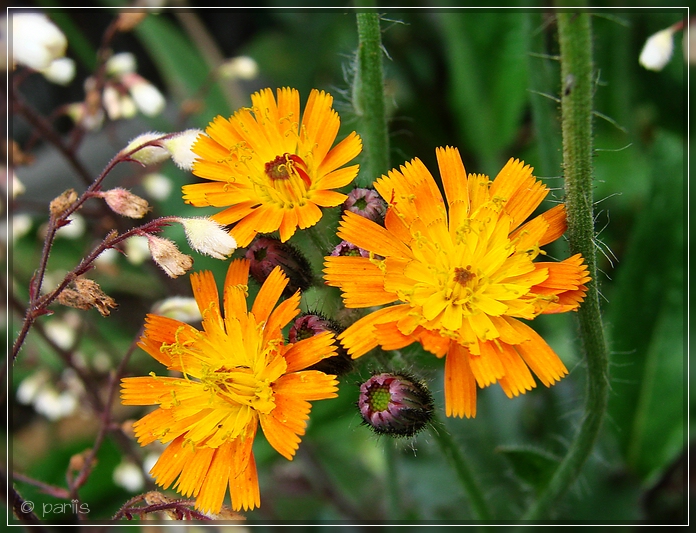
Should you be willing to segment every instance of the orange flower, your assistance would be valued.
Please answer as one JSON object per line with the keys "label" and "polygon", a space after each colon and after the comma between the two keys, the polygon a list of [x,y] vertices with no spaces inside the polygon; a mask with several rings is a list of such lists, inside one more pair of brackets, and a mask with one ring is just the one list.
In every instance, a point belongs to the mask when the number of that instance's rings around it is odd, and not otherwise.
{"label": "orange flower", "polygon": [[167,488],[178,478],[175,489],[183,495],[196,497],[196,508],[204,512],[219,513],[229,485],[233,510],[252,509],[260,504],[257,475],[252,446],[259,423],[269,443],[282,455],[291,461],[304,432],[312,401],[337,396],[335,376],[304,369],[336,353],[333,334],[328,331],[292,344],[284,342],[282,330],[299,312],[300,292],[275,306],[288,281],[279,267],[274,270],[261,288],[249,312],[246,303],[249,261],[236,260],[231,263],[225,281],[223,312],[219,306],[218,293],[212,273],[207,271],[190,276],[194,295],[203,318],[201,331],[177,320],[149,314],[140,347],[170,370],[180,372],[184,377],[132,377],[122,379],[122,403],[128,405],[159,405],[158,409],[134,423],[135,435],[142,446],[157,440],[169,444],[151,471],[158,485]]}
{"label": "orange flower", "polygon": [[389,204],[384,227],[350,212],[344,213],[337,236],[370,252],[370,257],[350,256],[326,257],[325,276],[327,284],[341,288],[346,307],[359,308],[401,302],[373,312],[354,323],[338,337],[354,359],[377,346],[394,351],[417,341],[438,357],[445,357],[445,395],[447,416],[470,417],[476,415],[476,385],[483,388],[497,381],[509,398],[535,387],[530,368],[547,387],[568,373],[566,368],[544,339],[517,318],[532,319],[541,313],[558,313],[577,309],[585,294],[589,274],[580,254],[560,262],[532,262],[542,251],[538,248],[560,237],[566,229],[565,208],[560,204],[523,224],[547,195],[548,189],[532,176],[532,168],[512,158],[493,181],[483,175],[466,173],[457,148],[437,148],[438,163],[447,200],[446,204],[432,175],[418,158],[376,181],[374,187]]}
{"label": "orange flower", "polygon": [[360,138],[354,131],[331,149],[339,130],[340,118],[332,106],[333,97],[322,91],[312,90],[300,122],[299,93],[294,88],[277,89],[277,103],[271,90],[265,89],[252,95],[252,107],[241,109],[228,119],[218,116],[206,129],[207,136],[201,135],[191,150],[199,156],[193,166],[193,173],[209,182],[183,186],[184,200],[195,206],[228,207],[211,217],[223,225],[237,223],[230,232],[241,248],[247,246],[257,233],[268,233],[279,230],[281,241],[286,242],[297,230],[311,227],[321,219],[321,207],[333,207],[341,204],[347,196],[333,190],[349,184],[358,173],[358,165],[340,168],[360,154],[362,146]]}

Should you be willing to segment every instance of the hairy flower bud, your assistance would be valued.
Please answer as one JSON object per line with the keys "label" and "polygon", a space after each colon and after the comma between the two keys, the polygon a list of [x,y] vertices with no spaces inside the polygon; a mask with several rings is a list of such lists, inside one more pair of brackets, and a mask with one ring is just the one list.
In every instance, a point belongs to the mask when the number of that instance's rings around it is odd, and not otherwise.
{"label": "hairy flower bud", "polygon": [[369,251],[363,249],[347,241],[344,240],[340,243],[334,248],[330,255],[333,256],[359,256],[369,258],[370,256]]}
{"label": "hairy flower bud", "polygon": [[170,152],[172,159],[177,166],[183,170],[190,171],[197,156],[191,149],[193,145],[201,134],[205,135],[202,130],[193,128],[181,132],[163,141],[163,146]]}
{"label": "hairy flower bud", "polygon": [[276,266],[280,266],[285,274],[290,279],[283,294],[288,297],[298,290],[305,291],[311,286],[314,280],[308,260],[294,247],[275,238],[266,236],[256,238],[254,242],[250,245],[246,253],[246,258],[250,260],[250,274],[258,283],[262,284]]}
{"label": "hairy flower bud", "polygon": [[378,223],[382,222],[386,213],[386,204],[375,190],[364,188],[354,188],[348,195],[342,206],[343,210],[350,211]]}
{"label": "hairy flower bud", "polygon": [[434,408],[434,403],[430,393],[423,383],[404,373],[381,373],[374,375],[360,386],[360,392],[358,406],[364,422],[376,433],[397,437],[410,437],[422,430],[431,419]]}
{"label": "hairy flower bud", "polygon": [[253,58],[246,56],[239,56],[228,60],[218,67],[218,74],[221,79],[243,79],[247,80],[255,78],[258,74],[258,64]]}
{"label": "hairy flower bud", "polygon": [[190,218],[178,218],[177,221],[183,225],[187,239],[191,248],[202,254],[210,256],[219,259],[225,259],[234,252],[237,246],[236,240],[218,223],[211,218],[203,217],[194,217]]}
{"label": "hairy flower bud", "polygon": [[[307,313],[297,318],[289,330],[288,337],[289,342],[294,343],[326,331],[330,331],[338,335],[342,330],[338,324],[331,320],[319,314],[311,313]],[[351,371],[353,366],[353,361],[346,350],[339,343],[337,346],[337,355],[326,358],[307,368],[338,376],[343,375]]]}
{"label": "hairy flower bud", "polygon": [[[138,136],[129,142],[129,144],[121,152],[125,154],[135,150],[128,157],[145,165],[151,165],[160,163],[167,160],[170,156],[170,152],[163,148],[159,139],[166,134],[158,132],[148,132]],[[143,146],[153,141],[157,142]],[[144,146],[137,150],[135,149]]]}
{"label": "hairy flower bud", "polygon": [[147,201],[125,189],[119,187],[104,192],[96,193],[99,197],[103,198],[112,210],[118,214],[131,218],[141,218],[149,212],[150,208]]}
{"label": "hairy flower bud", "polygon": [[77,201],[78,197],[77,193],[74,189],[70,188],[51,201],[49,205],[49,210],[51,215],[56,218],[62,215],[66,211]]}
{"label": "hairy flower bud", "polygon": [[193,258],[179,251],[175,243],[167,239],[147,234],[149,250],[154,262],[164,270],[166,274],[173,278],[175,278],[186,273],[193,266]]}

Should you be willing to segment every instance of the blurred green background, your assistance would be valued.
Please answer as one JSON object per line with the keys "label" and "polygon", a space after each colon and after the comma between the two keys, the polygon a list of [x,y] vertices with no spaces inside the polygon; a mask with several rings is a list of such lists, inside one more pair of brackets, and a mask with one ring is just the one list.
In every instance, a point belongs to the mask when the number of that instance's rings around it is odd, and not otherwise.
{"label": "blurred green background", "polygon": [[[644,70],[637,61],[648,36],[684,18],[686,10],[610,8],[593,10],[592,24],[596,77],[594,135],[595,204],[602,304],[610,349],[611,383],[608,415],[595,451],[568,494],[555,506],[553,520],[596,524],[686,523],[687,386],[686,330],[687,84],[689,69],[682,51],[683,32],[676,33],[674,57],[660,73]],[[554,9],[437,9],[424,4],[415,9],[381,9],[392,167],[418,156],[435,173],[435,147],[457,145],[468,171],[494,176],[510,156],[525,160],[552,190],[547,207],[563,199],[558,97],[561,89]],[[249,104],[251,92],[266,87],[297,87],[304,103],[312,87],[331,92],[342,120],[341,136],[361,127],[350,91],[357,40],[355,13],[348,5],[333,9],[286,9],[270,4],[266,9],[163,9],[145,19],[131,34],[118,35],[111,48],[136,53],[139,73],[157,85],[167,97],[167,109],[159,117],[110,123],[86,140],[94,147],[81,153],[96,175],[133,135],[149,130],[170,131],[206,126],[213,117]],[[473,516],[462,489],[429,432],[397,441],[375,436],[361,424],[355,405],[359,384],[387,358],[369,355],[359,359],[355,371],[342,379],[339,398],[315,403],[306,435],[292,463],[279,456],[259,434],[255,445],[262,501],[261,508],[245,514],[249,524],[272,521],[389,521],[467,523]],[[585,375],[573,316],[543,316],[532,323],[565,362],[571,374],[550,390],[540,385],[525,395],[510,401],[496,385],[479,392],[477,418],[446,420],[446,426],[463,449],[499,523],[509,523],[521,515],[571,441],[582,412]],[[92,446],[97,427],[88,409],[52,422],[14,399],[18,385],[39,368],[48,368],[58,381],[64,364],[38,335],[31,335],[11,373],[9,424],[12,468],[42,481],[63,487],[69,457]],[[109,319],[81,311],[75,344],[99,387],[106,387],[108,371],[119,363],[154,301],[173,295],[191,295],[187,277],[169,280],[149,261],[137,266],[120,257],[107,268],[97,268],[93,277],[120,305]],[[41,241],[36,232],[45,220],[47,202],[68,186],[81,186],[48,147],[39,145],[36,165],[53,161],[52,173],[16,170],[28,191],[14,202],[14,212],[32,215],[32,229],[12,243],[12,280],[17,298],[26,302],[26,285],[39,257]],[[78,61],[78,76],[69,87],[56,87],[37,76],[22,87],[35,106],[48,115],[57,105],[84,98],[81,80],[91,72],[101,36],[115,15],[112,9],[47,10],[69,39],[68,55]],[[90,507],[90,519],[108,519],[133,493],[115,484],[112,474],[125,452],[110,436],[100,451],[98,467],[80,494]],[[204,95],[204,108],[181,123],[178,111],[182,102],[196,93],[217,59],[246,55],[258,62],[259,74],[254,80],[215,83]],[[444,419],[442,362],[412,345],[391,361],[426,380]],[[80,240],[58,240],[48,270],[68,271],[104,232],[105,221],[87,215],[88,233]],[[169,163],[160,170],[174,183],[174,193],[155,205],[154,215],[200,215],[204,210],[184,206],[178,188],[196,179]],[[135,350],[126,375],[139,375],[161,370],[143,351]],[[317,268],[335,240],[330,223],[336,220],[336,211],[324,218],[327,250],[310,250],[310,259]],[[137,192],[142,171],[132,167],[108,177],[108,184],[125,183]],[[227,263],[195,255],[195,269],[210,268],[222,282]],[[39,502],[59,502],[18,481],[17,488],[26,499]],[[116,422],[141,416],[150,410],[115,406]],[[28,129],[17,121],[12,134],[20,144],[29,138]],[[548,251],[555,258],[568,257],[562,241]],[[58,307],[44,323],[62,318],[69,311]],[[93,360],[105,352],[108,364],[99,371]],[[182,233],[167,232],[188,253]],[[22,323],[13,315],[11,339]],[[142,458],[151,449],[132,451]],[[66,132],[70,123],[56,122]]]}

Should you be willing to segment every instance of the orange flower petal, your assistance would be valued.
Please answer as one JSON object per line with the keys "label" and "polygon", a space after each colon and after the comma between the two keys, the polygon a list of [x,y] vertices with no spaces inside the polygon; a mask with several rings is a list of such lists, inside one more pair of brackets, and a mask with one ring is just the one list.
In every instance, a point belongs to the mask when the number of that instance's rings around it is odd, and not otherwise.
{"label": "orange flower petal", "polygon": [[474,376],[469,367],[469,354],[467,349],[458,344],[452,343],[445,359],[445,403],[446,415],[462,418],[466,416],[468,418],[476,416],[476,382]]}

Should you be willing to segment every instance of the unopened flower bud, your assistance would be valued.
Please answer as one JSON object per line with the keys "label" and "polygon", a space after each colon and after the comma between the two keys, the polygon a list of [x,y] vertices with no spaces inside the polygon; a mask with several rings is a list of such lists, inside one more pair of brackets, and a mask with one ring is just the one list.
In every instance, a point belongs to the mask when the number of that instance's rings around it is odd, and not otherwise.
{"label": "unopened flower bud", "polygon": [[135,55],[128,52],[116,53],[108,59],[105,64],[106,73],[110,76],[119,77],[136,71],[137,65]]}
{"label": "unopened flower bud", "polygon": [[669,27],[654,34],[648,38],[641,52],[639,59],[639,63],[645,68],[649,70],[658,71],[662,70],[670,60],[672,55],[674,46],[673,37],[675,31],[673,27]]}
{"label": "unopened flower bud", "polygon": [[187,239],[191,248],[202,254],[210,256],[219,259],[225,259],[234,252],[237,246],[236,240],[218,223],[211,218],[203,217],[194,217],[190,218],[178,218],[177,221],[183,225]]}
{"label": "unopened flower bud", "polygon": [[103,192],[97,193],[98,196],[102,197],[113,211],[120,215],[132,218],[141,218],[151,211],[147,201],[125,189],[119,187]]}
{"label": "unopened flower bud", "polygon": [[163,146],[170,152],[172,159],[177,166],[183,170],[190,171],[197,156],[191,149],[193,145],[196,141],[200,134],[204,134],[202,130],[193,128],[186,130],[163,141]]}
{"label": "unopened flower bud", "polygon": [[305,291],[311,286],[314,280],[308,260],[294,247],[275,238],[262,236],[264,237],[257,237],[246,252],[246,258],[250,260],[250,274],[258,283],[263,284],[275,267],[280,266],[289,280],[283,295],[288,296],[293,294],[298,290]]}
{"label": "unopened flower bud", "polygon": [[[295,343],[323,332],[328,331],[338,334],[343,330],[333,321],[318,314],[305,314],[295,320],[288,333],[288,338],[290,343]],[[343,375],[351,371],[353,366],[353,360],[344,348],[339,344],[337,347],[337,355],[326,358],[307,368],[338,376]]]}
{"label": "unopened flower bud", "polygon": [[49,64],[49,66],[41,70],[41,72],[47,80],[63,86],[68,85],[74,78],[76,69],[74,60],[66,57],[56,59]]}
{"label": "unopened flower bud", "polygon": [[123,76],[122,82],[128,89],[138,109],[146,116],[155,116],[159,114],[163,111],[166,104],[166,100],[160,91],[151,83],[137,73],[132,72]]}
{"label": "unopened flower bud", "polygon": [[65,55],[68,42],[65,36],[55,24],[45,15],[38,13],[17,13],[12,16],[12,29],[9,33],[13,39],[11,48],[13,60],[17,63],[22,64],[36,70],[48,68],[52,61]]}
{"label": "unopened flower bud", "polygon": [[160,142],[148,145],[138,150],[135,149],[152,141],[155,141],[166,135],[158,132],[148,132],[138,136],[129,142],[129,143],[121,152],[125,154],[135,150],[128,157],[145,165],[151,165],[160,163],[166,160],[170,157],[170,152],[161,146]]}
{"label": "unopened flower bud", "polygon": [[228,60],[218,68],[218,74],[221,79],[242,79],[246,80],[253,79],[258,75],[258,65],[256,61],[250,57],[246,56],[239,56]]}
{"label": "unopened flower bud", "polygon": [[354,188],[348,195],[342,206],[343,210],[350,211],[378,223],[383,221],[386,211],[386,204],[375,190],[363,188]]}
{"label": "unopened flower bud", "polygon": [[347,241],[344,240],[340,243],[334,248],[330,255],[333,256],[359,256],[369,258],[370,256],[369,251],[363,249]]}
{"label": "unopened flower bud", "polygon": [[371,427],[375,433],[398,437],[410,437],[422,430],[431,419],[434,408],[432,396],[426,387],[416,379],[403,373],[381,373],[374,375],[361,385],[358,406],[365,424]]}
{"label": "unopened flower bud", "polygon": [[149,250],[154,262],[164,270],[166,274],[173,278],[175,278],[186,273],[193,266],[193,258],[179,251],[175,243],[167,239],[147,234]]}

